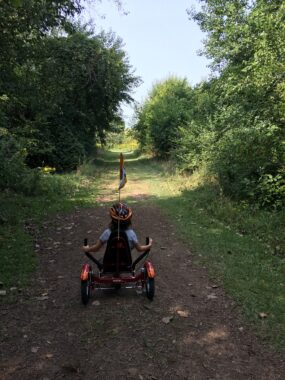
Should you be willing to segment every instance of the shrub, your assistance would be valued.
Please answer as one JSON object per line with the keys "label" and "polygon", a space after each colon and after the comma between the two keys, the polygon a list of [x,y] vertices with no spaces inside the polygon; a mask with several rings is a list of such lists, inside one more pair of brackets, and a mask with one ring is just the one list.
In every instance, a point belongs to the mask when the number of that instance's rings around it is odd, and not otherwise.
{"label": "shrub", "polygon": [[32,195],[38,191],[41,177],[41,173],[36,169],[29,169],[25,163],[26,152],[19,142],[17,142],[12,136],[3,136],[0,141],[0,190],[10,190],[27,195]]}
{"label": "shrub", "polygon": [[284,169],[281,168],[284,161],[284,152],[282,146],[278,137],[279,129],[273,126],[260,124],[247,128],[235,129],[227,132],[216,144],[212,155],[211,170],[217,174],[220,184],[224,194],[236,199],[246,199],[257,203],[263,207],[270,207],[274,208],[279,207],[284,201]]}
{"label": "shrub", "polygon": [[267,208],[271,208],[280,209],[285,206],[285,171],[281,171],[276,175],[266,174],[260,177],[258,182],[254,193],[254,197],[257,201],[261,207]]}

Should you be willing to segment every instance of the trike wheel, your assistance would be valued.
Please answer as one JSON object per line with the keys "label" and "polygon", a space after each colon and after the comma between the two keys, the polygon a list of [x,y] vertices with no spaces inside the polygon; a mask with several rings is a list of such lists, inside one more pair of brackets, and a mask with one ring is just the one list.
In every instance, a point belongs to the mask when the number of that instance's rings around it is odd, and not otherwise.
{"label": "trike wheel", "polygon": [[85,305],[89,302],[90,296],[90,290],[89,281],[87,280],[82,280],[81,283],[81,299],[83,304]]}
{"label": "trike wheel", "polygon": [[154,295],[155,291],[155,285],[154,278],[150,278],[147,276],[146,275],[145,283],[146,295],[149,300],[153,300]]}

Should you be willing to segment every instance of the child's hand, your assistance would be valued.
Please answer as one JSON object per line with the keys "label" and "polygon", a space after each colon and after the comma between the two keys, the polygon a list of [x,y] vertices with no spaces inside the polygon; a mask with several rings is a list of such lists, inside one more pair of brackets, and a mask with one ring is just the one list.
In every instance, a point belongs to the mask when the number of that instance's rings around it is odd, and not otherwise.
{"label": "child's hand", "polygon": [[88,245],[86,246],[82,246],[82,251],[85,252],[89,252],[90,248],[90,246]]}
{"label": "child's hand", "polygon": [[149,245],[152,246],[153,240],[152,238],[149,238]]}

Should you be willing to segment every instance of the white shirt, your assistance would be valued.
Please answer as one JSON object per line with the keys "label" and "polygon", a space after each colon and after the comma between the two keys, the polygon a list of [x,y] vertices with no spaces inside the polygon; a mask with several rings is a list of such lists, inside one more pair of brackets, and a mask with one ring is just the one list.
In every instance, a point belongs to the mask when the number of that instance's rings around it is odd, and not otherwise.
{"label": "white shirt", "polygon": [[[133,229],[127,229],[123,231],[127,234],[125,235],[127,235],[130,248],[132,250],[138,242],[138,238],[137,238],[136,234]],[[103,245],[104,244],[107,242],[111,234],[111,229],[109,228],[103,232],[99,238]]]}

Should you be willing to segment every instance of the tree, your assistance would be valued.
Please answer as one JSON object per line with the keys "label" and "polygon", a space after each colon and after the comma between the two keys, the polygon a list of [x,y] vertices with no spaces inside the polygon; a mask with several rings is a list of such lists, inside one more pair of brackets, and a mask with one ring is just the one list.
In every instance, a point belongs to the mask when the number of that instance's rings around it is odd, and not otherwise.
{"label": "tree", "polygon": [[121,41],[113,35],[105,35],[95,36],[86,31],[74,32],[70,35],[64,36],[49,36],[38,46],[33,60],[28,64],[22,65],[21,85],[17,89],[17,93],[22,99],[21,103],[8,114],[13,123],[10,130],[25,140],[25,144],[28,150],[27,162],[33,167],[47,164],[61,170],[76,167],[83,157],[91,153],[97,140],[104,143],[106,132],[114,129],[114,121],[120,121],[120,105],[121,101],[130,102],[132,99],[129,93],[138,82],[138,78],[132,75],[130,66],[125,53],[121,48]]}
{"label": "tree", "polygon": [[62,0],[42,2],[30,0],[8,1],[1,5],[0,25],[2,33],[0,37],[0,45],[7,48],[7,56],[1,58],[0,65],[1,73],[0,122],[2,126],[1,132],[15,136],[26,152],[26,162],[32,167],[46,165],[55,166],[58,170],[73,169],[81,160],[93,150],[96,141],[104,142],[107,132],[114,129],[115,124],[121,122],[120,109],[121,102],[132,102],[131,91],[140,81],[134,74],[122,46],[122,41],[113,34],[94,35],[93,30],[72,21],[72,16],[81,11],[82,7],[79,0]]}
{"label": "tree", "polygon": [[155,152],[158,157],[166,158],[170,156],[175,147],[180,128],[188,122],[188,110],[191,97],[191,89],[186,80],[170,77],[164,81],[156,84],[153,88],[147,100],[138,112],[136,127],[140,141],[144,145],[149,139]]}
{"label": "tree", "polygon": [[173,152],[173,156],[179,169],[183,171],[192,172],[209,161],[211,156],[211,152],[213,144],[213,139],[215,135],[215,116],[218,108],[217,105],[218,96],[216,92],[217,79],[213,79],[207,82],[202,82],[193,88],[191,96],[191,103],[189,103],[188,112],[188,122],[179,128],[179,134],[176,141],[176,146]]}
{"label": "tree", "polygon": [[217,101],[218,107],[214,119],[215,135],[213,141],[212,169],[217,174],[222,187],[227,194],[237,197],[256,199],[260,193],[260,184],[267,175],[277,178],[284,176],[284,146],[285,122],[284,118],[285,54],[285,43],[283,37],[285,33],[284,18],[285,4],[276,0],[269,1],[263,0],[250,1],[242,0],[207,0],[202,2],[202,11],[190,13],[208,36],[205,46],[205,54],[212,59],[212,70],[218,78],[216,83],[219,87]]}

